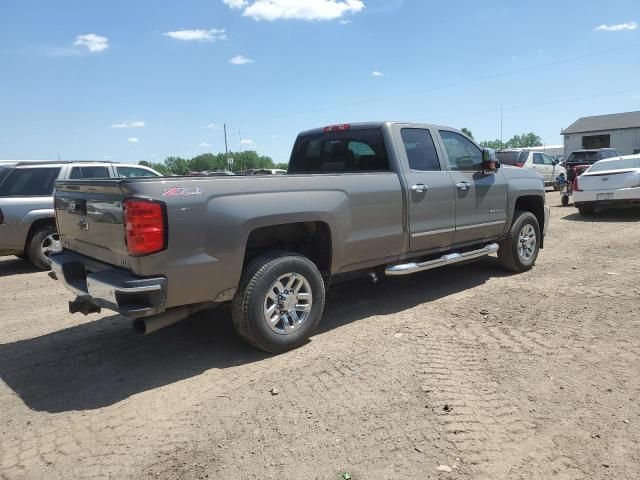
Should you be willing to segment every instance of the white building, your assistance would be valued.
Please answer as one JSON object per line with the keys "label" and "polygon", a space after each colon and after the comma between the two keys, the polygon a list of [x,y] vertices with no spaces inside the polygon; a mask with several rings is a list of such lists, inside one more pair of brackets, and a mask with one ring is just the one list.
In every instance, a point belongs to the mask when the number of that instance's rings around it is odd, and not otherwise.
{"label": "white building", "polygon": [[640,111],[587,117],[579,119],[561,132],[564,136],[565,153],[567,156],[575,150],[584,149],[613,148],[625,155],[640,153]]}

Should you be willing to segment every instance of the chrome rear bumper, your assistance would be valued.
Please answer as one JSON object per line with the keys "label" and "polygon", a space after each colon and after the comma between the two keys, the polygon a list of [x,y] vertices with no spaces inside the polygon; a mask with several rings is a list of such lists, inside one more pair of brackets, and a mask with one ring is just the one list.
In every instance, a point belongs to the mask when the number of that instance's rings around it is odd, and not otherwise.
{"label": "chrome rear bumper", "polygon": [[165,311],[166,303],[167,279],[163,277],[145,278],[137,277],[125,270],[101,263],[78,254],[67,251],[50,256],[51,262],[53,277],[58,280],[69,290],[77,295],[79,300],[91,303],[99,307],[113,310],[130,317],[143,317],[157,314]]}

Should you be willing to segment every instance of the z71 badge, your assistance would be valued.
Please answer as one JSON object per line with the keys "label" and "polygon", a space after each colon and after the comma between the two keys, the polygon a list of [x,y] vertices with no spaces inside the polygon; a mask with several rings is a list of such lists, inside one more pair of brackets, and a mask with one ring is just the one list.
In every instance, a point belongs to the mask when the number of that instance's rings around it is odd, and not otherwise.
{"label": "z71 badge", "polygon": [[499,214],[504,213],[504,209],[500,209],[500,208],[498,209],[490,209],[490,214]]}
{"label": "z71 badge", "polygon": [[202,191],[201,187],[172,187],[164,190],[163,197],[173,197],[186,196],[201,195]]}

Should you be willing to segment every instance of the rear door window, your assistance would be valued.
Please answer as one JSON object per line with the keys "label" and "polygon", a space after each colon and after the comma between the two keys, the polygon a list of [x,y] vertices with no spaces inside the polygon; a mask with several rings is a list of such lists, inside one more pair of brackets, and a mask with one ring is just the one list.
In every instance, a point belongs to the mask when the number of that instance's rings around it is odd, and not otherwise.
{"label": "rear door window", "polygon": [[455,132],[440,130],[440,135],[443,141],[449,160],[451,170],[458,171],[474,171],[481,170],[482,166],[482,151],[473,143],[465,137]]}
{"label": "rear door window", "polygon": [[502,164],[512,166],[521,166],[525,164],[527,160],[529,153],[528,151],[500,151],[496,153],[496,157],[498,161]]}
{"label": "rear door window", "polygon": [[85,166],[81,167],[73,167],[69,179],[93,179],[110,178],[110,176],[108,168],[104,166]]}
{"label": "rear door window", "polygon": [[401,134],[410,168],[413,170],[424,171],[441,171],[441,166],[430,130],[413,128],[405,128],[401,130]]}
{"label": "rear door window", "polygon": [[544,165],[545,162],[544,161],[542,154],[538,153],[534,153],[533,158],[533,163],[536,165]]}
{"label": "rear door window", "polygon": [[301,136],[296,141],[289,165],[289,173],[336,173],[389,171],[390,169],[384,138],[380,129],[359,129],[330,132]]}
{"label": "rear door window", "polygon": [[45,167],[41,168],[18,168],[14,169],[8,174],[0,187],[0,196],[6,197],[9,196],[48,196],[53,195],[54,183],[58,176],[60,171],[60,167]]}

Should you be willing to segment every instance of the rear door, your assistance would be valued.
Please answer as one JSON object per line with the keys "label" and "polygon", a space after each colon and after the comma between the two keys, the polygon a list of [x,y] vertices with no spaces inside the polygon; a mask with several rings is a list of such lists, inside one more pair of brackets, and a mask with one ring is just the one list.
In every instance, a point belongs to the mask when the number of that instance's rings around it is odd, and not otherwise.
{"label": "rear door", "polygon": [[404,158],[405,175],[409,190],[408,195],[409,222],[410,232],[410,248],[412,252],[424,251],[446,247],[452,244],[455,230],[455,190],[451,177],[438,153],[434,139],[434,132],[427,128],[401,128],[396,132],[398,145],[402,145],[401,154]]}
{"label": "rear door", "polygon": [[551,173],[548,167],[545,163],[543,154],[538,152],[533,152],[533,164],[532,169],[538,173],[543,176],[545,183],[550,181],[549,178]]}
{"label": "rear door", "polygon": [[482,170],[482,151],[478,146],[462,135],[454,131],[441,129],[438,136],[441,147],[447,158],[447,163],[455,189],[455,207],[456,229],[453,243],[458,244],[498,237],[504,230],[507,218],[507,185],[501,169],[494,173],[485,174]]}

